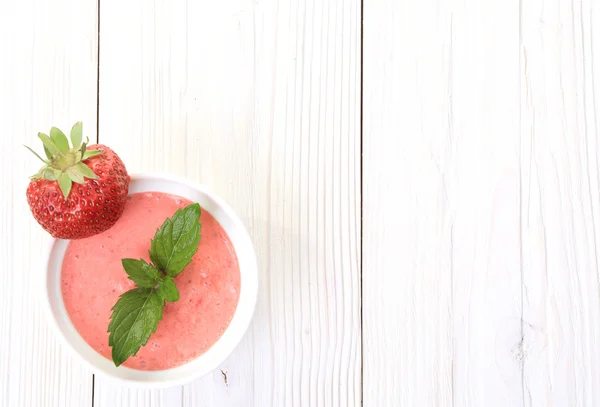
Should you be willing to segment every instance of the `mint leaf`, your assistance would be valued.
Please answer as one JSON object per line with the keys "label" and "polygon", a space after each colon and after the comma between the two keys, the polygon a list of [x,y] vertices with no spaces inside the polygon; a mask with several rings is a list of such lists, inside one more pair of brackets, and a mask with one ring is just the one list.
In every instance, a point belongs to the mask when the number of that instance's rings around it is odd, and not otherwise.
{"label": "mint leaf", "polygon": [[167,276],[163,281],[160,281],[158,286],[157,291],[160,297],[167,301],[171,302],[175,302],[179,300],[180,296],[175,283],[173,279]]}
{"label": "mint leaf", "polygon": [[137,286],[143,288],[154,288],[157,284],[158,280],[161,276],[159,271],[142,259],[139,260],[128,258],[122,260],[122,265],[128,275],[129,279],[136,283]]}
{"label": "mint leaf", "polygon": [[196,203],[179,210],[158,229],[151,243],[150,257],[155,267],[169,276],[174,277],[182,271],[190,263],[193,256],[197,251],[200,238],[200,225],[199,220],[201,210],[199,204]]}
{"label": "mint leaf", "polygon": [[122,294],[112,310],[111,321],[108,328],[109,336],[109,346],[112,346],[112,359],[116,366],[121,365],[130,356],[135,356],[139,349],[146,344],[151,334],[155,332],[159,322],[162,318],[165,301],[158,294],[155,289],[147,288],[137,288]]}

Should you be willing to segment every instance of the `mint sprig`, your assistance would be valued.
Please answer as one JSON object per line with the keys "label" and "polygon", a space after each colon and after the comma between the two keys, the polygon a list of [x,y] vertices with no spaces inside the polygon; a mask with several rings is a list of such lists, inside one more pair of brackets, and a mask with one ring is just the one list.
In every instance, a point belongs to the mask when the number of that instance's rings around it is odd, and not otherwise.
{"label": "mint sprig", "polygon": [[136,259],[124,258],[122,262],[123,267],[128,275],[128,278],[134,282],[138,287],[145,288],[153,288],[158,284],[161,274],[153,265],[149,264],[143,259],[137,260]]}
{"label": "mint sprig", "polygon": [[112,359],[116,366],[118,366],[125,362],[129,356],[135,355],[140,348],[146,344],[151,334],[155,332],[159,322],[162,318],[165,301],[158,295],[157,290],[150,288],[137,288],[126,292],[119,299],[113,308],[113,312],[108,329],[111,333],[109,337],[109,346],[112,346]]}
{"label": "mint sprig", "polygon": [[176,287],[174,280],[170,277],[166,276],[164,280],[161,281],[158,287],[157,292],[160,297],[167,301],[171,302],[175,302],[179,300],[179,293]]}
{"label": "mint sprig", "polygon": [[141,347],[145,345],[150,337],[156,330],[161,319],[166,301],[174,302],[179,300],[179,293],[173,278],[182,271],[191,261],[193,256],[197,251],[200,238],[200,206],[196,203],[179,210],[159,228],[151,242],[150,257],[152,264],[142,259],[138,260],[129,258],[122,259],[122,265],[129,278],[138,287],[122,294],[112,309],[111,320],[108,327],[109,337],[109,344],[112,348],[112,359],[116,366],[122,365],[130,356],[135,356]]}
{"label": "mint sprig", "polygon": [[196,252],[200,237],[200,224],[198,220],[200,216],[200,205],[192,205],[183,209],[179,209],[171,219],[167,219],[156,233],[154,238],[151,242],[150,258],[155,266],[166,273],[169,277],[174,277],[182,271]]}

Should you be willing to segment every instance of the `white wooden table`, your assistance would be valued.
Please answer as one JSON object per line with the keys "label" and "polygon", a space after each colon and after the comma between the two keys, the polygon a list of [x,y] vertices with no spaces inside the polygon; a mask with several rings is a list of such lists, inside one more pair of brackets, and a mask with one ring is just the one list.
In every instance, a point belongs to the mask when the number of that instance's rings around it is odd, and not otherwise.
{"label": "white wooden table", "polygon": [[[600,161],[596,91],[600,91],[600,5],[596,0],[332,0],[126,0],[0,0],[0,227],[0,407],[75,406],[113,407],[274,406],[387,406],[600,406]],[[235,207],[251,233],[259,255],[261,291],[253,326],[235,353],[215,373],[187,386],[150,392],[119,388],[87,371],[58,344],[46,323],[40,299],[41,251],[49,238],[31,218],[25,199],[26,177],[36,171],[36,161],[20,144],[36,145],[35,135],[53,125],[66,128],[83,119],[87,136],[116,149],[131,171],[169,171],[209,185]]]}

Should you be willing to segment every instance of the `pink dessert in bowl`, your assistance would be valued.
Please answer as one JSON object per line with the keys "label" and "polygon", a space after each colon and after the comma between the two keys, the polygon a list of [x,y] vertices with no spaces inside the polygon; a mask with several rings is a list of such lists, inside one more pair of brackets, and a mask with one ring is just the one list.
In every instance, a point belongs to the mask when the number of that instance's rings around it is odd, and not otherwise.
{"label": "pink dessert in bowl", "polygon": [[[62,296],[68,314],[76,329],[89,345],[107,358],[111,359],[111,349],[108,345],[108,327],[112,308],[122,294],[136,286],[124,271],[121,262],[122,258],[143,258],[150,263],[148,251],[152,237],[164,220],[193,202],[181,197],[158,192],[147,192],[130,195],[122,217],[112,228],[105,232],[86,239],[71,240],[63,261],[61,277]],[[129,359],[122,365],[143,370],[160,370],[179,366],[199,356],[212,346],[225,331],[235,311],[239,296],[240,278],[238,261],[228,236],[216,220],[207,211],[203,211],[200,219],[202,226],[200,243],[192,261],[175,280],[180,296],[178,302],[168,302],[157,330],[135,356]]]}
{"label": "pink dessert in bowl", "polygon": [[[54,240],[50,248],[46,278],[46,291],[51,317],[60,335],[72,350],[95,371],[117,380],[140,386],[161,387],[185,383],[214,370],[236,347],[246,330],[252,317],[258,286],[256,260],[251,241],[241,222],[229,207],[206,188],[171,176],[151,175],[132,176],[129,201],[121,218],[110,230],[90,238],[70,241]],[[177,302],[167,302],[157,329],[142,348],[118,367],[112,362],[107,329],[111,315],[111,309],[121,294],[135,287],[120,263],[123,258],[143,259],[150,262],[148,253],[150,241],[161,224],[177,210],[193,202],[199,203],[201,208],[201,239],[190,263],[174,278],[180,297]]]}

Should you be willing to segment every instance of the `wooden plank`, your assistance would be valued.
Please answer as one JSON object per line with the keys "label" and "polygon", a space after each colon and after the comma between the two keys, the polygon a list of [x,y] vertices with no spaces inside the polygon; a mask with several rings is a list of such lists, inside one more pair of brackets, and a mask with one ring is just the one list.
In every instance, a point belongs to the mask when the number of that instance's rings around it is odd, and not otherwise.
{"label": "wooden plank", "polygon": [[600,205],[598,123],[598,109],[595,94],[600,84],[600,40],[597,27],[600,23],[600,12],[592,0],[546,2],[539,1],[523,2],[522,15],[521,71],[521,114],[522,224],[524,283],[524,348],[525,352],[524,379],[526,406],[558,405],[591,406],[600,404],[600,352],[597,345],[600,339],[600,285],[598,280],[600,245]]}
{"label": "wooden plank", "polygon": [[394,0],[371,0],[364,3],[363,252],[364,406],[522,406],[521,356],[521,306],[519,168],[519,1],[468,0],[451,2]]}
{"label": "wooden plank", "polygon": [[0,300],[0,406],[92,406],[92,375],[70,356],[65,348],[59,345],[47,321],[46,310],[42,309],[40,278],[43,272],[44,259],[40,257],[50,239],[31,216],[25,196],[29,176],[38,170],[40,163],[21,144],[27,144],[41,152],[41,144],[36,136],[39,131],[47,132],[53,124],[68,130],[76,120],[83,120],[86,134],[93,140],[96,135],[97,63],[97,6],[94,0],[58,0],[51,2],[22,1],[0,2],[0,119],[3,133],[0,137],[0,149],[2,160],[0,175],[0,276],[3,288]]}
{"label": "wooden plank", "polygon": [[[258,252],[261,276],[261,291],[253,326],[234,354],[215,373],[183,388],[182,403],[159,392],[150,395],[122,390],[119,396],[143,407],[149,400],[159,406],[358,406],[360,402],[360,7],[359,0],[320,2],[298,0],[283,2],[241,0],[224,2],[144,1],[119,2],[104,0],[101,9],[100,102],[100,141],[114,147],[126,162],[130,171],[169,171],[209,185],[233,206],[250,231]],[[97,378],[95,406],[113,406],[112,386]]]}
{"label": "wooden plank", "polygon": [[94,402],[93,406],[129,407],[132,406],[153,406],[178,407],[182,405],[182,386],[159,390],[142,390],[133,388],[121,387],[111,382],[96,376],[95,381]]}

